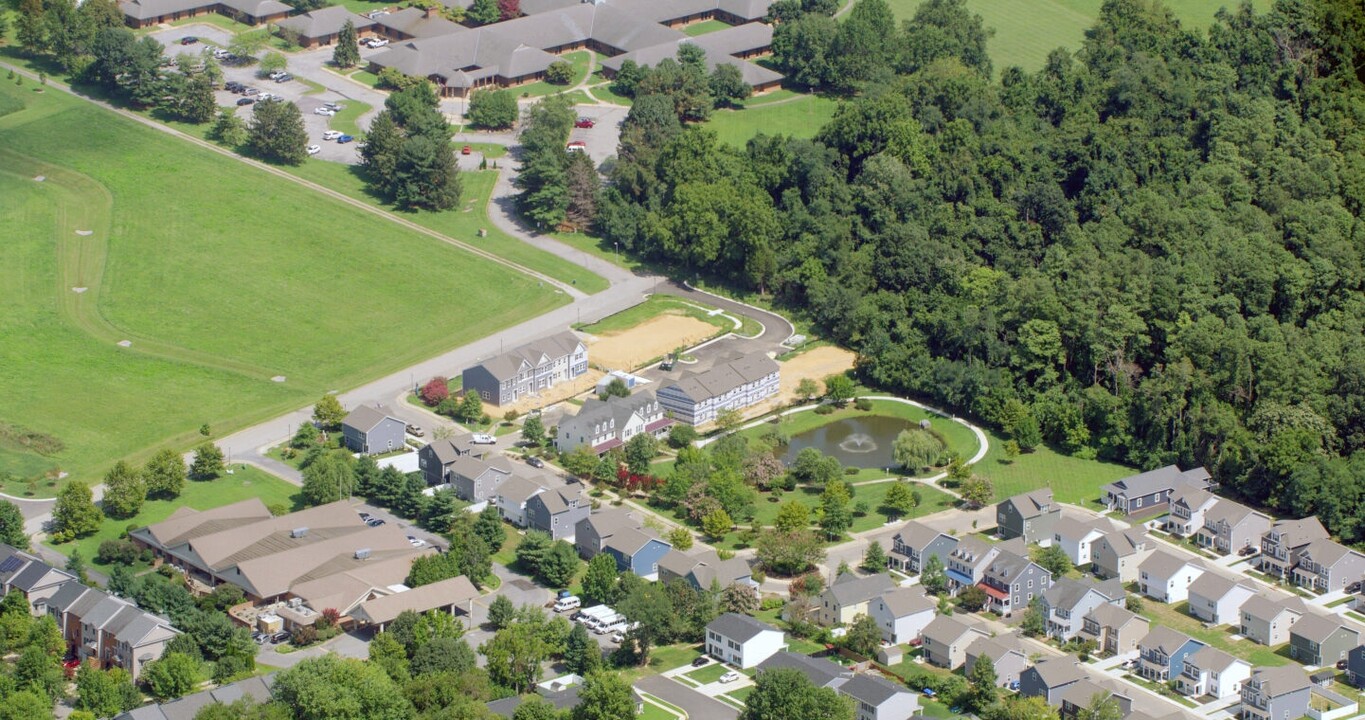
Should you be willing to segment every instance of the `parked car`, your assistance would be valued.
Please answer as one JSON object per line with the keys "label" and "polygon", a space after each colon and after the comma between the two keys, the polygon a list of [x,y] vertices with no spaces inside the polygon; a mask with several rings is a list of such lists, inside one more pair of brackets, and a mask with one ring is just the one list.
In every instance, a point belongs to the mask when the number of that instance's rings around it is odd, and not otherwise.
{"label": "parked car", "polygon": [[384,38],[379,38],[371,38],[367,43],[368,46],[373,49],[387,46],[390,42]]}
{"label": "parked car", "polygon": [[229,56],[230,54],[226,49],[214,47],[211,52],[212,56],[216,59],[223,59]]}
{"label": "parked car", "polygon": [[586,143],[583,141],[572,141],[567,144],[566,149],[567,152],[586,152]]}
{"label": "parked car", "polygon": [[368,513],[363,511],[359,511],[358,514],[359,518],[363,521],[368,522],[373,516]]}
{"label": "parked car", "polygon": [[480,433],[475,433],[471,435],[471,443],[476,444],[496,444],[496,439],[492,435]]}
{"label": "parked car", "polygon": [[246,88],[242,83],[235,81],[227,81],[224,85],[224,89],[232,92],[239,93]]}
{"label": "parked car", "polygon": [[538,457],[534,456],[527,456],[526,460],[527,464],[535,468],[544,468],[545,464],[543,460]]}
{"label": "parked car", "polygon": [[1239,556],[1247,556],[1252,555],[1258,552],[1257,548],[1253,546],[1246,546],[1239,551]]}
{"label": "parked car", "polygon": [[282,70],[277,70],[269,73],[267,77],[272,80],[276,80],[278,77],[288,74]]}
{"label": "parked car", "polygon": [[255,103],[254,99],[250,97],[243,97],[238,100],[236,104],[239,106],[244,106],[251,105]]}
{"label": "parked car", "polygon": [[257,102],[274,101],[282,101],[283,97],[266,92],[256,96]]}
{"label": "parked car", "polygon": [[366,522],[366,525],[370,527],[377,527],[385,524],[387,522],[380,518],[372,518]]}
{"label": "parked car", "polygon": [[732,670],[725,673],[718,679],[722,683],[728,683],[736,681],[740,678],[740,673]]}
{"label": "parked car", "polygon": [[468,145],[462,146],[461,153],[463,155],[468,155],[472,154],[472,147]]}
{"label": "parked car", "polygon": [[343,133],[339,131],[333,130],[327,130],[322,135],[322,140],[334,140],[340,137]]}
{"label": "parked car", "polygon": [[180,43],[182,46],[186,46],[195,44],[199,42],[198,38],[194,36],[186,36],[180,39]]}
{"label": "parked car", "polygon": [[425,547],[428,544],[423,540],[414,536],[409,535],[407,538],[412,547],[417,548]]}
{"label": "parked car", "polygon": [[277,83],[282,83],[287,82],[294,79],[293,75],[288,73],[284,73],[273,79]]}
{"label": "parked car", "polygon": [[251,96],[255,96],[260,94],[259,90],[253,87],[245,87],[242,92],[244,95]]}
{"label": "parked car", "polygon": [[354,137],[350,135],[343,134],[336,140],[340,144],[346,144],[354,141]]}
{"label": "parked car", "polygon": [[703,655],[693,660],[691,664],[692,667],[701,667],[709,664],[710,660],[707,656]]}
{"label": "parked car", "polygon": [[270,637],[270,642],[274,644],[280,644],[288,641],[290,637],[290,633],[286,632],[277,632]]}
{"label": "parked car", "polygon": [[306,150],[307,154],[312,155],[318,154],[321,149],[320,145],[315,144],[307,146]]}
{"label": "parked car", "polygon": [[1350,594],[1354,594],[1360,592],[1362,588],[1362,581],[1357,581],[1350,584],[1345,587],[1345,592]]}
{"label": "parked car", "polygon": [[624,634],[620,632],[616,632],[611,637],[611,641],[614,643],[619,644],[623,642],[624,638]]}
{"label": "parked car", "polygon": [[314,109],[313,113],[316,115],[330,117],[335,115],[337,113],[335,111],[325,107],[319,107]]}
{"label": "parked car", "polygon": [[405,429],[407,433],[419,438],[424,436],[424,432],[422,428],[414,424],[407,424]]}
{"label": "parked car", "polygon": [[595,122],[593,119],[585,117],[579,117],[575,123],[575,127],[578,128],[589,129],[595,127]]}
{"label": "parked car", "polygon": [[328,102],[323,104],[323,107],[333,110],[335,112],[340,112],[344,106],[334,102]]}

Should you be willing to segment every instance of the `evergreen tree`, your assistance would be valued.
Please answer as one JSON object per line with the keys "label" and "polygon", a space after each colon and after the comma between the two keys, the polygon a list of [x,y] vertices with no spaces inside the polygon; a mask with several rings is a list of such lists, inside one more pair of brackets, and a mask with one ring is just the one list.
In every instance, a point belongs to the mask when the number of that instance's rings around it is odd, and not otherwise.
{"label": "evergreen tree", "polygon": [[268,100],[254,105],[253,117],[248,130],[247,146],[249,151],[267,161],[291,165],[301,164],[307,157],[308,136],[303,124],[302,116],[297,106],[293,102]]}
{"label": "evergreen tree", "polygon": [[480,512],[474,524],[473,532],[483,540],[490,551],[495,553],[500,550],[506,539],[506,529],[503,525],[501,515],[496,507],[490,505]]}
{"label": "evergreen tree", "polygon": [[887,568],[887,556],[879,541],[874,540],[870,543],[860,566],[865,571],[871,573],[876,573],[885,572]]}
{"label": "evergreen tree", "polygon": [[47,49],[46,40],[47,36],[44,14],[44,6],[42,0],[20,0],[18,7],[18,20],[16,26],[16,36],[19,43],[31,54],[45,53]]}
{"label": "evergreen tree", "polygon": [[466,18],[478,25],[488,25],[496,22],[502,17],[499,9],[497,0],[475,0],[466,12]]}
{"label": "evergreen tree", "polygon": [[219,112],[213,126],[208,133],[210,138],[230,148],[235,148],[244,144],[248,137],[246,125],[231,109],[223,108]]}
{"label": "evergreen tree", "polygon": [[403,144],[402,132],[395,122],[392,113],[386,109],[374,117],[366,136],[366,144],[360,151],[362,163],[372,187],[377,188],[385,198],[392,199],[399,154]]}
{"label": "evergreen tree", "polygon": [[600,646],[590,635],[586,627],[580,623],[575,623],[568,637],[563,660],[568,671],[583,677],[601,668],[603,664],[602,653]]}
{"label": "evergreen tree", "polygon": [[361,60],[358,48],[358,39],[356,29],[352,20],[347,20],[338,35],[337,44],[333,53],[333,64],[340,68],[345,69],[357,66]]}
{"label": "evergreen tree", "polygon": [[27,550],[29,546],[29,539],[25,531],[25,521],[20,510],[14,503],[7,500],[0,500],[0,543],[4,543],[21,550]]}
{"label": "evergreen tree", "polygon": [[[462,190],[458,169],[448,137],[425,134],[419,134],[405,139],[400,149],[394,171],[393,186],[394,202],[401,207],[409,209],[448,210],[458,204]],[[477,398],[477,394],[472,393],[465,396]]]}

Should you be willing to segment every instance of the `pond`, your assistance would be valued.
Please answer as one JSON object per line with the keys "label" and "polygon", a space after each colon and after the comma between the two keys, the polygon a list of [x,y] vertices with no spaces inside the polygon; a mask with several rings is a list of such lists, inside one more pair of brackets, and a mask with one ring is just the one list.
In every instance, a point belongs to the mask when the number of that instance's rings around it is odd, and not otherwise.
{"label": "pond", "polygon": [[896,466],[893,456],[893,444],[896,437],[903,430],[914,427],[911,422],[902,419],[884,416],[870,415],[839,420],[792,436],[782,460],[790,465],[801,450],[807,447],[814,447],[827,454],[835,457],[846,466],[865,468],[887,468]]}

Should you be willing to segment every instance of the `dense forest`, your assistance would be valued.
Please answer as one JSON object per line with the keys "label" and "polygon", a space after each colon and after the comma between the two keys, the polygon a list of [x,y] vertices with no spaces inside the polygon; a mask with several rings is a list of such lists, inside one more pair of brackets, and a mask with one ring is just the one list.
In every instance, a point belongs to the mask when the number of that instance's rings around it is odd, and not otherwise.
{"label": "dense forest", "polygon": [[845,100],[813,140],[758,136],[743,149],[721,145],[706,127],[690,123],[667,92],[637,96],[596,208],[595,227],[605,239],[684,273],[711,275],[743,290],[764,292],[859,353],[857,372],[869,384],[940,403],[1004,429],[1026,447],[1046,442],[1065,451],[1150,467],[1207,465],[1229,493],[1289,514],[1316,514],[1345,541],[1365,540],[1365,314],[1362,208],[1365,202],[1365,10],[1356,0],[1281,0],[1264,15],[1246,6],[1221,12],[1207,32],[1185,30],[1158,1],[1108,0],[1079,51],[1056,50],[1040,72],[991,68],[984,47],[990,31],[957,0],[930,0],[898,31],[884,0],[860,0],[843,20],[827,16],[828,8],[783,0],[773,59],[787,75]]}

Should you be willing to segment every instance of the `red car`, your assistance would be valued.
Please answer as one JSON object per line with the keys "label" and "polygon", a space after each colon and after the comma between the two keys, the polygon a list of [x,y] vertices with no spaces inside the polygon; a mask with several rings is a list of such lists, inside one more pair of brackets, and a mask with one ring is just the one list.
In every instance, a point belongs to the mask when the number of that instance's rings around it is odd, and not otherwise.
{"label": "red car", "polygon": [[589,129],[595,127],[595,122],[593,119],[585,117],[580,117],[575,123],[575,128],[580,128]]}
{"label": "red car", "polygon": [[472,147],[468,145],[464,145],[461,151],[461,155],[470,155],[472,152]]}

